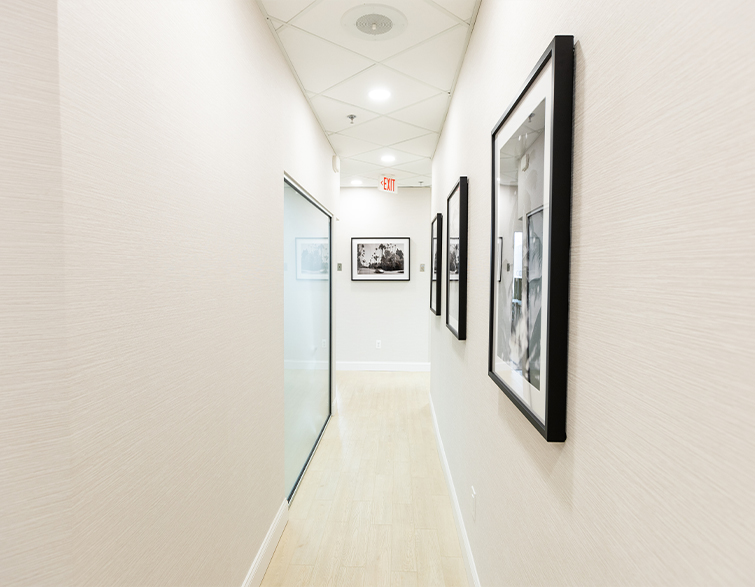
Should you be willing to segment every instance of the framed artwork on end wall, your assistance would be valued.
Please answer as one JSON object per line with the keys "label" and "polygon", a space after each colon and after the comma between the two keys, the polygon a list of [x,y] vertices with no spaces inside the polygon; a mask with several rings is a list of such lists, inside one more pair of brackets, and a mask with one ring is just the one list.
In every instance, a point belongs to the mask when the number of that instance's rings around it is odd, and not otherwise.
{"label": "framed artwork on end wall", "polygon": [[452,190],[447,199],[447,233],[446,292],[446,325],[458,340],[466,340],[467,269],[468,194],[468,184],[467,177],[462,176]]}
{"label": "framed artwork on end wall", "polygon": [[490,307],[488,373],[493,380],[548,442],[563,442],[566,438],[566,407],[569,286],[573,105],[573,36],[557,36],[540,59],[517,97],[492,130],[492,223],[490,253]]}
{"label": "framed artwork on end wall", "polygon": [[442,263],[443,214],[437,213],[431,224],[431,268],[430,307],[432,312],[438,317],[441,313],[441,292],[439,276],[441,275]]}
{"label": "framed artwork on end wall", "polygon": [[296,278],[302,280],[327,280],[329,277],[329,247],[327,238],[310,238],[302,237],[296,239]]}
{"label": "framed artwork on end wall", "polygon": [[352,237],[351,242],[351,281],[410,281],[410,237]]}

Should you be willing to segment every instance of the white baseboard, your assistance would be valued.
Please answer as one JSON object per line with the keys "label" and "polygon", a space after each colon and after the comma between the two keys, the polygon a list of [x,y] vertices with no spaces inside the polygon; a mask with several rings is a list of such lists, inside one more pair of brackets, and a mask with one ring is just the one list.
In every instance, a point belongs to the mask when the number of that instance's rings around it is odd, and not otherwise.
{"label": "white baseboard", "polygon": [[376,362],[368,361],[364,362],[336,361],[336,370],[353,371],[383,371],[406,372],[430,372],[430,362]]}
{"label": "white baseboard", "polygon": [[257,587],[261,584],[266,571],[287,523],[288,517],[288,501],[284,499],[263,541],[242,585],[242,587]]}
{"label": "white baseboard", "polygon": [[462,548],[462,554],[464,559],[468,582],[472,587],[481,587],[480,581],[477,573],[473,555],[468,538],[457,495],[444,449],[438,426],[437,420],[432,400],[430,396],[430,405],[440,460],[445,476],[451,499],[453,512],[457,530]]}

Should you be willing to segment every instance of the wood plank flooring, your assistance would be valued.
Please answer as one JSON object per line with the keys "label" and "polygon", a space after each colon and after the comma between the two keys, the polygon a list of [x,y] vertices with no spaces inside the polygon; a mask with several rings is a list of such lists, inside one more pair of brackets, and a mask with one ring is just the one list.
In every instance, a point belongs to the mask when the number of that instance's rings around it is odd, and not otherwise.
{"label": "wood plank flooring", "polygon": [[429,373],[338,372],[336,396],[339,411],[334,414],[290,508],[289,520],[263,580],[262,587],[329,587],[422,587],[427,586],[468,587],[449,496],[439,459],[429,406]]}

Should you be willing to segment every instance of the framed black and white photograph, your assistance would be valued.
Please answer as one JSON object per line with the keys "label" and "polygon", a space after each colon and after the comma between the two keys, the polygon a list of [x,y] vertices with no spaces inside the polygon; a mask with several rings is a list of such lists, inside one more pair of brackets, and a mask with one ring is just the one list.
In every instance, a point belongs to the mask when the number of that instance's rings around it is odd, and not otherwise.
{"label": "framed black and white photograph", "polygon": [[439,279],[442,267],[443,214],[437,213],[431,224],[431,276],[430,307],[432,312],[438,317],[441,313],[441,291]]}
{"label": "framed black and white photograph", "polygon": [[296,238],[296,278],[302,280],[325,280],[329,279],[330,263],[329,246],[327,238]]}
{"label": "framed black and white photograph", "polygon": [[492,225],[490,251],[490,313],[488,371],[491,378],[548,442],[563,442],[566,438],[566,407],[569,286],[573,103],[573,36],[557,36],[536,65],[519,94],[492,130]]}
{"label": "framed black and white photograph", "polygon": [[448,245],[448,255],[449,277],[450,281],[459,281],[460,265],[460,239],[457,237],[450,237]]}
{"label": "framed black and white photograph", "polygon": [[462,176],[452,190],[447,199],[447,240],[446,287],[446,325],[458,340],[466,340],[467,271],[468,202],[468,177]]}
{"label": "framed black and white photograph", "polygon": [[372,238],[362,237],[353,237],[351,241],[351,254],[352,260],[351,277],[352,281],[410,281],[410,237],[376,237]]}

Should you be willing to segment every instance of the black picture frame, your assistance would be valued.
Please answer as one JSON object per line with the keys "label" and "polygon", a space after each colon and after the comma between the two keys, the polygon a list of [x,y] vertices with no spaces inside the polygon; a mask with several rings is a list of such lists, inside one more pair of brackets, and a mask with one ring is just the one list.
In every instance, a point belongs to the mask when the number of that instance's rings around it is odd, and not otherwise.
{"label": "black picture frame", "polygon": [[441,316],[441,297],[440,276],[442,275],[443,259],[443,217],[442,213],[437,213],[431,224],[431,243],[430,252],[431,256],[430,303],[430,308],[433,314],[437,316]]}
{"label": "black picture frame", "polygon": [[503,263],[502,254],[502,237],[498,237],[496,245],[496,273],[497,271],[496,280],[497,282],[501,282],[502,274],[502,267]]}
{"label": "black picture frame", "polygon": [[[466,340],[467,296],[467,266],[468,232],[468,180],[467,176],[462,176],[447,197],[446,216],[447,228],[446,237],[446,326],[458,340]],[[459,215],[451,214],[452,198],[459,197]],[[455,304],[458,318],[456,328],[451,323],[451,310]],[[458,296],[451,296],[451,281],[458,283]],[[458,219],[458,227],[453,225]],[[452,235],[458,233],[458,237]],[[458,255],[454,252],[458,250]]]}
{"label": "black picture frame", "polygon": [[[351,281],[372,281],[395,282],[403,282],[410,281],[411,256],[410,245],[410,237],[351,237]],[[406,247],[402,249],[403,261],[403,267],[402,272],[379,269],[372,270],[368,275],[359,275],[361,267],[358,266],[358,255],[357,251],[360,244],[373,246],[382,244],[386,245],[399,244]]]}
{"label": "black picture frame", "polygon": [[[488,371],[490,377],[548,442],[565,442],[566,436],[567,378],[570,244],[571,216],[574,65],[574,36],[556,36],[541,57],[527,79],[521,91],[491,131],[492,170],[491,183],[490,300]],[[545,109],[544,125],[550,124],[550,142],[544,142],[543,151],[550,153],[550,186],[542,195],[549,210],[550,230],[543,229],[548,236],[539,242],[548,243],[542,250],[543,259],[547,254],[548,264],[541,260],[542,282],[548,285],[542,292],[548,328],[542,327],[546,340],[538,339],[538,353],[545,349],[545,365],[544,416],[542,421],[527,404],[495,371],[495,355],[494,338],[497,332],[495,299],[496,293],[496,245],[498,213],[498,186],[500,178],[496,177],[496,158],[501,156],[496,151],[496,139],[503,126],[515,113],[519,120],[523,114],[516,110],[550,62],[550,85],[550,119]],[[538,356],[537,381],[540,387],[543,367]]]}

